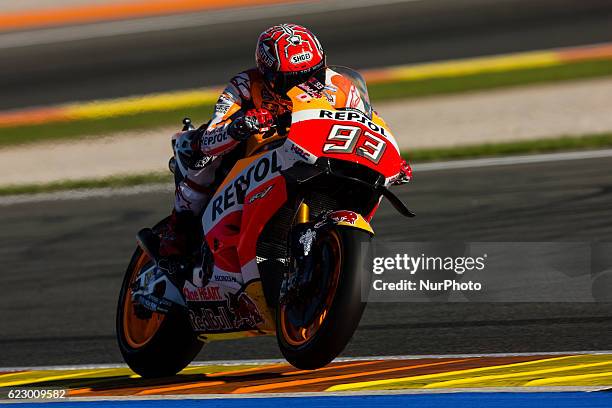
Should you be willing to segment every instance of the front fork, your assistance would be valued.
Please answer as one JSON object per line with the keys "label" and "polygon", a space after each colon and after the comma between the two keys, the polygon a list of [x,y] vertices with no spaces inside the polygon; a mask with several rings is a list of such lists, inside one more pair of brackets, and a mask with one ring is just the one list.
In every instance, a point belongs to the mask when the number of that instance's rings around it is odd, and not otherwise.
{"label": "front fork", "polygon": [[318,216],[312,221],[309,206],[303,201],[299,207],[290,235],[290,267],[284,278],[281,286],[280,303],[289,302],[300,298],[311,289],[313,284],[312,279],[314,274],[315,260],[313,256],[314,248],[318,235],[327,233],[332,228],[352,228],[361,229],[373,235],[374,232],[369,223],[362,215],[350,210],[343,210],[329,211]]}
{"label": "front fork", "polygon": [[310,209],[308,205],[306,203],[302,202],[299,207],[296,219],[296,224],[304,224],[309,222],[310,220]]}
{"label": "front fork", "polygon": [[292,227],[290,232],[289,241],[290,249],[289,266],[282,282],[279,300],[279,304],[285,304],[296,301],[303,297],[304,293],[310,285],[314,266],[312,256],[312,248],[316,238],[316,234],[313,225],[310,221],[310,208],[305,202],[301,202],[299,207]]}

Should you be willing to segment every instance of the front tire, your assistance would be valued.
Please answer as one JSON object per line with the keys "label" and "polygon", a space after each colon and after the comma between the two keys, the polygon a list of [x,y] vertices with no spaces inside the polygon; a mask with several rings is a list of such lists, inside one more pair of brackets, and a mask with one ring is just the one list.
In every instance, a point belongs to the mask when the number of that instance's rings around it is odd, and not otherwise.
{"label": "front tire", "polygon": [[[315,246],[316,254],[322,258],[326,258],[325,252],[332,253],[336,258],[334,263],[336,269],[329,275],[324,305],[308,327],[295,326],[289,317],[291,305],[279,305],[276,310],[277,339],[280,350],[289,363],[299,369],[318,369],[328,364],[341,353],[352,337],[357,328],[366,305],[361,299],[361,278],[364,274],[364,255],[369,252],[369,245],[371,241],[371,235],[365,231],[353,228],[345,228],[336,226],[326,230],[320,230]],[[362,243],[368,244],[368,251],[362,252]],[[325,233],[325,237],[320,238],[321,232]]]}
{"label": "front tire", "polygon": [[174,375],[182,370],[194,359],[201,349],[203,344],[198,340],[191,327],[186,313],[180,310],[172,310],[166,315],[155,313],[148,319],[144,320],[137,317],[132,303],[130,286],[141,271],[153,264],[151,260],[141,249],[137,248],[126,271],[119,297],[116,319],[116,330],[119,347],[125,361],[133,371],[145,378],[154,378]]}

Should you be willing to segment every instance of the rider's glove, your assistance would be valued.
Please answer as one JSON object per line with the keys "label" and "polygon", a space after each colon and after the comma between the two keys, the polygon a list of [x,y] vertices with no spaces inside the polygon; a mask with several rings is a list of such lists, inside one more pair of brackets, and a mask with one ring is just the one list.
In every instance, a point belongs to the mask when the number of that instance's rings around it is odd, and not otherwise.
{"label": "rider's glove", "polygon": [[398,175],[393,182],[394,185],[398,185],[407,183],[411,181],[412,177],[412,169],[409,163],[404,160],[403,159],[400,165],[400,171]]}
{"label": "rider's glove", "polygon": [[252,134],[267,132],[274,124],[274,119],[271,113],[265,109],[254,109],[247,111],[245,115],[237,118],[231,122],[228,128],[228,134],[236,140],[243,141],[250,137]]}

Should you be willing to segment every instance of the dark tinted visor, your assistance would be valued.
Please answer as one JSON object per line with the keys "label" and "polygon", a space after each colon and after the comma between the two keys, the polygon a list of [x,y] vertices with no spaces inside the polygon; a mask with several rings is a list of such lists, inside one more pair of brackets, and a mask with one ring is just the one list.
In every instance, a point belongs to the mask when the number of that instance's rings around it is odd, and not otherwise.
{"label": "dark tinted visor", "polygon": [[[307,81],[314,76],[324,74],[325,70],[323,64],[322,65],[309,70],[297,72],[268,72],[264,74],[264,78],[276,93],[285,93],[292,88]],[[321,82],[325,84],[325,79],[323,76]]]}

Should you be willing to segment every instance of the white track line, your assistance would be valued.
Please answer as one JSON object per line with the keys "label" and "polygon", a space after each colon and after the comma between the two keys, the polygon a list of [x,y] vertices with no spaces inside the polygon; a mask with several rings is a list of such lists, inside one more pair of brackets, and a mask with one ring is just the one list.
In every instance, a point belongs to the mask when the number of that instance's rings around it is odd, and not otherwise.
{"label": "white track line", "polygon": [[[507,166],[529,164],[547,163],[551,162],[607,158],[612,156],[612,148],[611,149],[597,150],[518,156],[448,161],[417,164],[413,166],[416,174],[433,171],[489,167],[494,166]],[[121,196],[149,193],[171,192],[174,187],[170,184],[153,184],[130,187],[116,188],[102,188],[79,190],[63,191],[51,193],[42,193],[22,195],[17,195],[0,197],[0,206],[51,201],[76,200]]]}
{"label": "white track line", "polygon": [[138,186],[114,188],[99,188],[76,190],[61,191],[49,193],[42,193],[19,195],[0,197],[0,206],[4,206],[17,204],[34,203],[52,201],[78,200],[119,196],[126,196],[138,194],[151,193],[171,192],[174,188],[173,184],[147,184]]}
{"label": "white track line", "polygon": [[[591,350],[589,351],[566,351],[544,352],[504,353],[460,354],[402,355],[380,356],[340,357],[335,359],[334,362],[345,362],[378,360],[414,360],[418,359],[467,358],[513,357],[530,356],[571,355],[601,355],[612,354],[612,350]],[[127,364],[110,363],[105,364],[88,364],[66,365],[34,366],[10,367],[0,367],[0,372],[22,371],[45,370],[88,370],[118,368],[128,368]],[[263,365],[285,363],[289,364],[283,359],[241,359],[237,360],[222,360],[194,361],[189,366],[199,366],[220,365],[225,366],[248,365]]]}
{"label": "white track line", "polygon": [[329,0],[299,3],[259,6],[222,10],[214,10],[166,16],[97,23],[68,27],[61,27],[9,33],[0,35],[0,49],[5,49],[36,45],[50,44],[62,42],[83,40],[141,33],[155,32],[178,29],[216,25],[230,23],[237,23],[261,19],[280,18],[341,10],[347,10],[411,2],[417,2],[426,0],[353,0],[349,2],[344,0]]}

